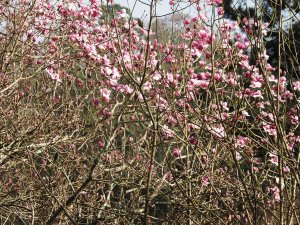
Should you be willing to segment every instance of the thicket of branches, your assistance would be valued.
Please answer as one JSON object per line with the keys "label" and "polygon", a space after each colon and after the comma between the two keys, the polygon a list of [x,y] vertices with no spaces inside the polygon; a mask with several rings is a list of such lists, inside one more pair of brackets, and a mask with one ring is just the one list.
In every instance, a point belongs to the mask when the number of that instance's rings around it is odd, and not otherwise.
{"label": "thicket of branches", "polygon": [[[264,36],[264,43],[267,53],[269,56],[268,62],[273,66],[285,70],[289,79],[299,79],[299,71],[300,61],[299,57],[300,49],[300,2],[296,0],[284,0],[280,1],[268,0],[257,0],[249,2],[246,1],[224,0],[224,16],[234,20],[240,20],[244,18],[253,18],[251,19],[262,21],[269,24],[269,30]],[[253,54],[255,54],[255,50],[253,49]],[[240,23],[241,27],[244,23]]]}
{"label": "thicket of branches", "polygon": [[[269,64],[264,38],[270,27],[261,20],[246,18],[236,22],[223,19],[224,8],[221,0],[209,0],[203,4],[199,1],[188,1],[198,14],[182,21],[182,32],[167,37],[178,38],[167,41],[153,32],[158,21],[155,12],[156,1],[152,0],[148,4],[150,15],[148,24],[143,27],[124,9],[113,8],[110,1],[91,0],[87,3],[80,1],[17,0],[0,2],[0,115],[0,224],[7,224],[290,224],[300,224],[299,179],[300,164],[299,103],[300,82],[295,76],[291,79],[281,65],[280,57],[276,67]],[[171,0],[169,5],[173,10],[173,16],[180,12],[180,1]],[[279,23],[278,35],[279,41],[278,50],[280,56],[285,50],[281,42],[283,30]],[[254,48],[256,52],[250,58],[250,53]],[[212,12],[205,16],[204,10]],[[282,6],[279,0],[275,3]]]}

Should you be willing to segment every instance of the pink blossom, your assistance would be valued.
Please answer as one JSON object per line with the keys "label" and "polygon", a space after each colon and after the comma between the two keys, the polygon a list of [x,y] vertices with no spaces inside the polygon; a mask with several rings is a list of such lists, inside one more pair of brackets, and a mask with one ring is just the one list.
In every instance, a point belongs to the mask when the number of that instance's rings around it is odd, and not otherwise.
{"label": "pink blossom", "polygon": [[217,11],[218,15],[223,15],[224,13],[223,7],[218,7]]}
{"label": "pink blossom", "polygon": [[133,87],[132,89],[128,84],[125,84],[123,87],[124,91],[129,94],[133,93],[134,89],[133,91]]}
{"label": "pink blossom", "polygon": [[290,173],[290,168],[288,166],[284,166],[283,170],[285,174],[286,173]]}
{"label": "pink blossom", "polygon": [[284,99],[286,99],[291,100],[293,97],[293,93],[292,93],[289,91],[285,91],[283,94]]}
{"label": "pink blossom", "polygon": [[154,72],[153,79],[157,81],[161,79],[161,74],[157,72],[155,74]]}
{"label": "pink blossom", "polygon": [[196,145],[198,142],[197,138],[195,137],[197,136],[192,135],[189,137],[189,141],[192,145]]}
{"label": "pink blossom", "polygon": [[110,98],[111,90],[107,89],[108,88],[104,88],[100,90],[100,94],[102,95],[103,99],[103,101],[107,103],[108,101],[109,103]]}
{"label": "pink blossom", "polygon": [[209,126],[208,129],[211,133],[212,134],[219,138],[224,138],[226,135],[224,127],[220,125],[221,126]]}
{"label": "pink blossom", "polygon": [[261,88],[262,87],[262,83],[257,81],[250,82],[252,83],[250,86],[250,87],[255,88]]}
{"label": "pink blossom", "polygon": [[292,83],[294,87],[293,89],[296,91],[300,91],[300,81],[297,81]]}
{"label": "pink blossom", "polygon": [[105,147],[105,143],[104,140],[100,139],[98,142],[98,147],[100,148],[104,148]]}
{"label": "pink blossom", "polygon": [[198,22],[198,17],[196,16],[197,17],[193,17],[192,20],[194,23]]}
{"label": "pink blossom", "polygon": [[173,74],[169,73],[167,73],[167,79],[169,82],[173,82],[174,81],[174,77]]}
{"label": "pink blossom", "polygon": [[173,180],[173,176],[171,172],[167,172],[166,175],[166,180],[170,182],[171,181]]}
{"label": "pink blossom", "polygon": [[151,82],[147,81],[143,84],[143,90],[150,91],[152,87],[152,86]]}
{"label": "pink blossom", "polygon": [[246,117],[249,117],[250,116],[248,112],[246,110],[242,110],[242,115]]}
{"label": "pink blossom", "polygon": [[20,96],[18,97],[24,97],[25,96],[25,92],[23,91],[19,91],[18,95]]}
{"label": "pink blossom", "polygon": [[60,76],[57,72],[56,74],[52,68],[50,68],[45,70],[49,76],[50,76],[52,80],[54,80],[58,82],[62,82],[60,78]]}
{"label": "pink blossom", "polygon": [[170,0],[169,3],[171,6],[175,5],[176,3],[174,0]]}
{"label": "pink blossom", "polygon": [[269,153],[270,160],[269,161],[273,164],[277,166],[278,166],[278,156],[272,153]]}
{"label": "pink blossom", "polygon": [[106,75],[111,75],[113,71],[112,70],[111,68],[107,67],[106,68],[105,66],[104,71]]}
{"label": "pink blossom", "polygon": [[174,148],[173,151],[173,156],[176,157],[180,157],[181,153],[180,149],[178,148]]}
{"label": "pink blossom", "polygon": [[258,102],[257,101],[256,106],[261,109],[265,108],[264,105],[264,103],[262,102]]}
{"label": "pink blossom", "polygon": [[236,142],[236,146],[239,147],[246,147],[247,146],[249,142],[249,138],[248,137],[238,136]]}
{"label": "pink blossom", "polygon": [[278,187],[274,187],[270,189],[272,194],[275,201],[278,202],[280,201],[280,191]]}
{"label": "pink blossom", "polygon": [[185,25],[188,25],[192,22],[188,19],[185,19],[184,22]]}
{"label": "pink blossom", "polygon": [[262,94],[260,90],[257,90],[259,91],[254,92],[251,94],[254,98],[258,98],[263,99],[263,98]]}
{"label": "pink blossom", "polygon": [[204,89],[208,88],[209,84],[209,81],[205,81],[196,79],[191,79],[190,83],[188,84],[191,85],[191,89],[193,89],[193,86],[198,86]]}
{"label": "pink blossom", "polygon": [[275,68],[273,67],[268,63],[266,69],[269,71],[275,71]]}
{"label": "pink blossom", "polygon": [[118,12],[120,16],[121,17],[123,18],[127,16],[126,9],[122,9]]}
{"label": "pink blossom", "polygon": [[277,82],[279,81],[274,77],[276,76],[272,75],[269,77],[269,81],[272,82],[278,83]]}
{"label": "pink blossom", "polygon": [[237,151],[235,152],[235,156],[238,161],[242,159],[242,158],[241,154]]}
{"label": "pink blossom", "polygon": [[101,101],[97,98],[94,98],[93,101],[92,101],[94,106],[97,107],[99,106],[100,102]]}
{"label": "pink blossom", "polygon": [[203,176],[201,179],[201,183],[202,187],[206,187],[209,183],[209,179],[208,176]]}
{"label": "pink blossom", "polygon": [[277,133],[276,126],[272,124],[268,124],[264,122],[263,123],[263,130],[267,133],[272,136],[277,136]]}
{"label": "pink blossom", "polygon": [[241,49],[245,49],[246,48],[246,44],[245,46],[242,42],[237,42],[236,44],[237,48]]}
{"label": "pink blossom", "polygon": [[169,129],[167,125],[164,125],[162,128],[162,132],[165,137],[170,138],[171,138],[175,136],[174,130],[173,132],[171,129]]}
{"label": "pink blossom", "polygon": [[227,102],[221,102],[220,104],[224,110],[229,111],[228,104]]}
{"label": "pink blossom", "polygon": [[60,103],[59,102],[61,98],[61,96],[54,96],[53,99],[54,104]]}

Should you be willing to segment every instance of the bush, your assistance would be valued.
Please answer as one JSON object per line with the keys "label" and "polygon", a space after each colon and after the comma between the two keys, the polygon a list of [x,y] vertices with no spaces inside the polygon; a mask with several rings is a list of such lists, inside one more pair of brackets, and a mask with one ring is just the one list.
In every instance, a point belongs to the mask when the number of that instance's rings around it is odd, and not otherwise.
{"label": "bush", "polygon": [[[0,36],[1,66],[0,92],[1,116],[0,163],[1,181],[0,192],[1,224],[167,224],[193,224],[288,224],[299,223],[299,101],[300,81],[286,79],[285,72],[270,66],[263,44],[263,36],[268,26],[257,21],[251,24],[248,19],[243,21],[245,30],[240,30],[238,23],[222,19],[221,1],[210,1],[211,19],[205,17],[198,1],[189,1],[198,9],[198,17],[182,20],[183,30],[177,41],[161,42],[153,36],[150,29],[155,15],[151,14],[149,25],[145,29],[123,9],[108,14],[97,0],[86,3],[71,1],[67,3],[19,0],[0,3],[1,32]],[[253,64],[249,62],[248,52],[253,45],[259,47]],[[169,1],[176,14],[176,1]]]}

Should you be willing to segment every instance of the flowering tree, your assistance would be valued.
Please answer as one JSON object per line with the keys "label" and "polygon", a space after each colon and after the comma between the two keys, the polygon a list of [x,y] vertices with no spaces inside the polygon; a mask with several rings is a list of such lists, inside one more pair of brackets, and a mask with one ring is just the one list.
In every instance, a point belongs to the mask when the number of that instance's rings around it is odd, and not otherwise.
{"label": "flowering tree", "polygon": [[[284,71],[278,70],[267,63],[268,56],[264,49],[263,36],[268,28],[266,24],[246,20],[244,33],[239,29],[238,24],[223,19],[222,1],[206,1],[212,13],[205,16],[199,1],[190,1],[191,7],[197,8],[198,16],[182,21],[184,30],[180,36],[180,42],[162,42],[151,37],[151,26],[156,16],[154,12],[155,1],[151,1],[149,25],[143,29],[123,8],[106,17],[98,0],[92,0],[88,3],[71,0],[67,2],[39,0],[33,1],[20,0],[1,3],[0,8],[1,28],[0,41],[1,57],[1,80],[0,86],[1,116],[0,163],[1,223],[26,224],[156,224],[164,223],[215,224],[241,223],[246,224],[299,224],[299,147],[300,139],[298,122],[300,81],[287,81]],[[249,62],[248,52],[253,45],[260,46],[254,63]],[[177,1],[170,1],[170,7],[176,12]],[[289,92],[287,85],[291,83],[292,88]],[[111,1],[101,3],[111,5]]]}

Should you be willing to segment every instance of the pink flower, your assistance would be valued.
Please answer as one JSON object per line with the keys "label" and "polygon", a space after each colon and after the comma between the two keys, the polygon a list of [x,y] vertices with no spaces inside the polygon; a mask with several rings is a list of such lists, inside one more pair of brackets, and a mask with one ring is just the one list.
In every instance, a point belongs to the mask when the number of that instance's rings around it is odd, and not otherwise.
{"label": "pink flower", "polygon": [[94,98],[93,101],[92,101],[94,106],[97,107],[99,106],[100,102],[101,101],[97,98]]}
{"label": "pink flower", "polygon": [[239,136],[238,135],[237,140],[236,146],[240,147],[244,147],[248,145],[249,141],[249,139],[247,137]]}
{"label": "pink flower", "polygon": [[192,22],[188,19],[185,19],[184,22],[185,25],[188,25]]}
{"label": "pink flower", "polygon": [[261,88],[262,87],[262,83],[257,81],[252,81],[252,83],[250,87],[255,88]]}
{"label": "pink flower", "polygon": [[287,99],[292,99],[293,98],[293,94],[289,91],[285,91],[283,95],[284,98]]}
{"label": "pink flower", "polygon": [[148,91],[150,91],[152,87],[152,84],[148,81],[146,81],[143,85],[143,90]]}
{"label": "pink flower", "polygon": [[254,98],[258,98],[263,99],[263,98],[262,94],[260,90],[257,90],[259,91],[254,92],[251,94]]}
{"label": "pink flower", "polygon": [[261,109],[265,108],[264,105],[264,103],[262,102],[258,102],[257,101],[256,106]]}
{"label": "pink flower", "polygon": [[174,81],[174,77],[173,74],[169,73],[167,73],[167,81],[169,82],[173,82]]}
{"label": "pink flower", "polygon": [[165,137],[170,138],[171,138],[175,136],[174,130],[173,132],[171,129],[169,129],[167,125],[164,125],[162,128],[162,132]]}
{"label": "pink flower", "polygon": [[170,0],[169,3],[171,6],[175,5],[176,3],[174,0]]}
{"label": "pink flower", "polygon": [[157,81],[161,79],[161,74],[156,72],[155,74],[154,72],[153,79]]}
{"label": "pink flower", "polygon": [[100,92],[103,98],[103,101],[107,103],[108,101],[109,103],[110,98],[111,90],[107,89],[108,88],[104,88],[100,90]]}
{"label": "pink flower", "polygon": [[220,104],[225,111],[229,111],[229,110],[227,102],[221,102]]}
{"label": "pink flower", "polygon": [[242,158],[241,154],[237,151],[235,152],[236,158],[237,160],[241,160]]}
{"label": "pink flower", "polygon": [[122,9],[118,12],[120,16],[121,17],[123,18],[127,16],[126,9]]}
{"label": "pink flower", "polygon": [[270,159],[269,161],[273,164],[277,166],[278,166],[278,156],[272,153],[269,153]]}
{"label": "pink flower", "polygon": [[194,23],[197,22],[198,22],[198,17],[196,16],[197,17],[193,17],[192,20]]}
{"label": "pink flower", "polygon": [[56,104],[60,101],[61,97],[60,96],[56,96],[54,97],[53,98],[53,102]]}
{"label": "pink flower", "polygon": [[58,82],[62,82],[61,81],[59,74],[54,72],[52,68],[48,69],[45,70],[49,76],[50,76],[52,80],[54,80]]}
{"label": "pink flower", "polygon": [[180,157],[181,153],[180,149],[178,148],[174,148],[173,151],[173,156],[176,157]]}
{"label": "pink flower", "polygon": [[192,145],[196,145],[198,141],[196,137],[193,135],[192,134],[189,138],[189,141]]}
{"label": "pink flower", "polygon": [[263,123],[263,128],[265,132],[272,136],[276,136],[277,135],[276,126],[272,124],[270,125],[264,122]]}
{"label": "pink flower", "polygon": [[271,187],[271,192],[275,201],[278,202],[280,201],[280,191],[278,187],[273,187],[272,189]]}
{"label": "pink flower", "polygon": [[102,139],[98,141],[98,147],[100,148],[104,148],[105,147],[105,143]]}
{"label": "pink flower", "polygon": [[133,93],[134,90],[127,84],[123,86],[124,91],[129,94]]}
{"label": "pink flower", "polygon": [[294,87],[295,92],[296,91],[300,91],[300,81],[297,81],[292,83]]}
{"label": "pink flower", "polygon": [[201,180],[202,182],[202,187],[206,187],[209,183],[209,178],[207,176],[203,176]]}
{"label": "pink flower", "polygon": [[93,9],[92,9],[90,13],[92,17],[96,18],[100,16],[100,14],[99,10]]}
{"label": "pink flower", "polygon": [[218,15],[223,15],[224,13],[223,7],[218,7],[217,11]]}
{"label": "pink flower", "polygon": [[217,126],[213,127],[208,127],[208,129],[211,133],[212,134],[219,138],[224,138],[226,135],[225,130],[223,126]]}
{"label": "pink flower", "polygon": [[[237,42],[237,45],[236,43],[237,48],[241,49],[245,49],[246,48],[246,44],[245,46],[242,42]],[[219,15],[220,15],[220,14],[219,13]]]}
{"label": "pink flower", "polygon": [[171,180],[172,182],[173,176],[171,172],[167,172],[166,176],[167,174],[166,179],[166,180],[170,182]]}
{"label": "pink flower", "polygon": [[290,168],[288,166],[284,166],[283,170],[285,174],[286,173],[289,173],[290,172]]}

